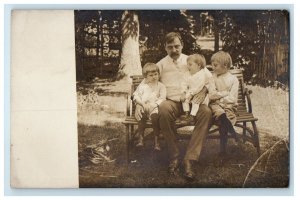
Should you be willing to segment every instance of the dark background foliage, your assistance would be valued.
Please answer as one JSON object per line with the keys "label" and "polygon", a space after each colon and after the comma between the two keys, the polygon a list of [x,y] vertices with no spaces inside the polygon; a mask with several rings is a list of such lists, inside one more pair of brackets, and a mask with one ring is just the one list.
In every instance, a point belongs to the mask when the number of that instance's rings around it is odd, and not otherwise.
{"label": "dark background foliage", "polygon": [[[284,10],[136,10],[135,13],[139,16],[139,31],[140,52],[142,65],[148,62],[156,62],[160,59],[165,56],[163,40],[164,36],[167,32],[174,31],[179,32],[182,36],[184,44],[183,54],[201,53],[205,56],[209,65],[211,55],[220,49],[229,52],[232,56],[234,67],[244,69],[244,74],[245,80],[252,84],[258,84],[262,86],[281,86],[288,89],[289,79],[289,45],[290,41],[289,32],[289,13]],[[136,27],[138,24],[130,24],[131,17],[121,19],[123,11],[119,10],[115,11],[108,10],[98,11],[89,11],[77,10],[75,15],[76,56],[77,74],[77,80],[96,78],[94,77],[112,77],[116,75],[119,67],[122,48],[122,39],[131,36],[136,36]],[[132,26],[127,35],[122,35],[121,30],[125,21]],[[200,45],[205,41],[212,41],[212,48],[204,48]]]}

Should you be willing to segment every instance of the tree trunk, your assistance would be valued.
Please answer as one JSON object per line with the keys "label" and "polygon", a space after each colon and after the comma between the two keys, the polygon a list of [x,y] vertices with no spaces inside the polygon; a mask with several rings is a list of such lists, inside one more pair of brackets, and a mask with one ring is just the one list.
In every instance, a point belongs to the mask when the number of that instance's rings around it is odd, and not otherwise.
{"label": "tree trunk", "polygon": [[219,51],[219,31],[218,24],[217,26],[215,22],[214,29],[214,51],[217,52]]}
{"label": "tree trunk", "polygon": [[126,76],[128,77],[132,75],[140,75],[142,74],[142,70],[139,51],[139,23],[137,14],[132,11],[124,11],[123,15],[122,16],[122,48],[121,61],[119,70],[118,75],[120,77]]}
{"label": "tree trunk", "polygon": [[219,34],[219,25],[221,12],[216,10],[217,11],[210,11],[209,14],[210,15],[213,17],[213,23],[214,39],[214,52],[220,51],[219,50],[219,39],[220,41]]}

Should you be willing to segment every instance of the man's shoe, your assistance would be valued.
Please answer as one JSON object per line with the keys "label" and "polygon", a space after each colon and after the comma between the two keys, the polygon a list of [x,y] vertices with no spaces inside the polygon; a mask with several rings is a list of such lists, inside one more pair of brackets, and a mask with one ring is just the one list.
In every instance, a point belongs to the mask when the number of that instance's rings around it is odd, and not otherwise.
{"label": "man's shoe", "polygon": [[176,157],[176,159],[172,160],[169,165],[169,173],[172,175],[177,175],[179,167],[179,161]]}
{"label": "man's shoe", "polygon": [[193,171],[192,165],[192,161],[190,160],[184,160],[184,175],[186,179],[191,180],[195,180],[195,173]]}

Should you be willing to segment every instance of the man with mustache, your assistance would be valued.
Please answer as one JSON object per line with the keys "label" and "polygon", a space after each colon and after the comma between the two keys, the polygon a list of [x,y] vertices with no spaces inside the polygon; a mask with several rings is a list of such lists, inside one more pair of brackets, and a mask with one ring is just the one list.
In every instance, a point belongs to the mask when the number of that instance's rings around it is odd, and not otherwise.
{"label": "man with mustache", "polygon": [[[182,94],[181,85],[185,77],[188,70],[187,67],[187,55],[182,54],[183,44],[180,34],[174,32],[170,32],[165,37],[165,49],[168,55],[159,61],[157,64],[160,70],[161,82],[166,86],[167,94],[167,100],[163,102],[159,105],[159,122],[162,135],[163,134],[167,144],[170,159],[169,164],[169,173],[173,175],[177,174],[179,167],[179,160],[180,154],[178,142],[176,136],[176,132],[175,121],[183,112],[181,100]],[[193,161],[197,161],[199,159],[200,153],[211,123],[212,115],[210,108],[204,104],[201,104],[195,118],[195,126],[184,157],[183,159],[184,171],[184,176],[188,179],[193,180],[195,176],[192,165]],[[194,101],[202,102],[207,94],[207,90],[205,87],[201,92],[194,96]],[[136,117],[139,117],[139,108],[137,107]]]}

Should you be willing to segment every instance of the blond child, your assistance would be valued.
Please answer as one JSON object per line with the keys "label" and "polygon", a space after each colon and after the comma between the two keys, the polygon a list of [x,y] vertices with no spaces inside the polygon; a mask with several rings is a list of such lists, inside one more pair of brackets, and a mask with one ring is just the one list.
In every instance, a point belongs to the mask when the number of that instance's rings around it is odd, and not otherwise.
{"label": "blond child", "polygon": [[236,121],[236,112],[237,108],[238,92],[239,82],[236,76],[232,75],[229,70],[232,65],[232,60],[230,54],[223,51],[220,51],[212,55],[211,62],[213,70],[213,75],[210,80],[209,87],[209,91],[210,107],[212,111],[213,117],[217,124],[218,124],[221,137],[221,153],[226,153],[226,149],[227,137],[228,132],[232,134],[237,142],[238,140],[237,135],[233,127]]}
{"label": "blond child", "polygon": [[137,88],[133,94],[133,98],[134,102],[142,107],[142,117],[138,122],[138,131],[139,137],[138,142],[136,146],[143,146],[144,144],[143,140],[144,136],[144,131],[146,127],[146,120],[150,118],[151,119],[154,135],[154,150],[161,150],[160,145],[158,140],[159,132],[158,109],[159,104],[166,99],[166,88],[159,80],[159,69],[157,65],[153,63],[146,63],[143,68],[142,71],[144,79]]}
{"label": "blond child", "polygon": [[[181,117],[184,120],[193,122],[196,115],[198,111],[199,107],[200,104],[204,104],[208,105],[209,101],[209,99],[207,95],[202,103],[197,103],[192,100],[194,96],[202,90],[204,86],[209,84],[209,80],[212,76],[212,75],[209,70],[205,67],[206,65],[206,61],[203,55],[197,54],[192,54],[194,55],[190,55],[187,59],[187,66],[189,73],[189,74],[186,79],[186,80],[183,84],[183,95],[181,98],[183,109],[185,113],[185,115]],[[190,103],[192,103],[191,112],[190,109]]]}

